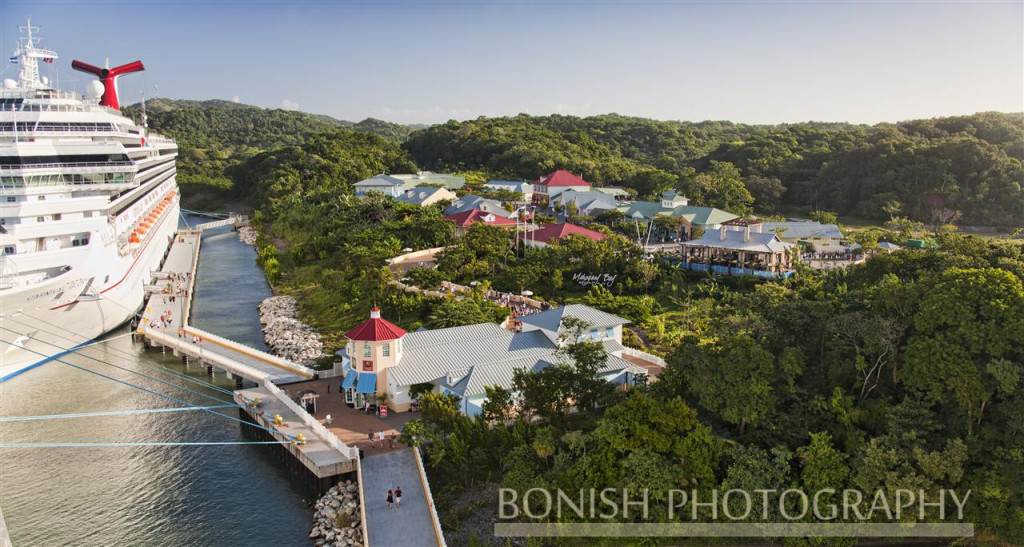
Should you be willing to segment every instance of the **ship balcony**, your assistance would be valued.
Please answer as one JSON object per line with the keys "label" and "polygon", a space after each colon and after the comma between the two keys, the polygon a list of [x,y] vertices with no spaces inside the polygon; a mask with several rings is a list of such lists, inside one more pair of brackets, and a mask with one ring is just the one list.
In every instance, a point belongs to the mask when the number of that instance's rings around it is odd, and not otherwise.
{"label": "ship balcony", "polygon": [[45,238],[60,237],[71,234],[101,232],[106,226],[108,217],[98,215],[93,217],[62,220],[53,220],[42,222],[29,222],[13,224],[8,223],[3,226],[8,233],[4,235],[5,239],[30,240]]}
{"label": "ship balcony", "polygon": [[12,257],[0,256],[0,291],[13,290],[30,287],[49,280],[71,273],[72,267],[66,264],[22,271]]}
{"label": "ship balcony", "polygon": [[135,162],[125,161],[112,161],[108,162],[55,163],[39,164],[0,165],[0,176],[7,175],[66,174],[64,173],[79,174],[128,173],[134,174],[136,167]]}

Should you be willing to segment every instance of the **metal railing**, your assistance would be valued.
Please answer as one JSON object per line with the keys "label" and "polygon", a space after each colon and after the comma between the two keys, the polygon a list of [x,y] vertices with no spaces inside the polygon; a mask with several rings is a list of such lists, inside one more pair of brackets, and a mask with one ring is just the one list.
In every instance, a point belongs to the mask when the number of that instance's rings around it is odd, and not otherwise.
{"label": "metal railing", "polygon": [[267,380],[262,382],[262,386],[270,393],[284,403],[298,418],[327,444],[347,457],[351,459],[358,460],[358,448],[354,447],[350,447],[344,443],[335,435],[328,430],[315,418],[304,409],[296,403],[285,393],[271,381]]}
{"label": "metal railing", "polygon": [[422,461],[419,448],[414,446],[413,449],[415,460],[427,501],[429,510],[433,523],[439,547],[447,547],[444,538],[429,484]]}
{"label": "metal railing", "polygon": [[[113,161],[109,162],[56,163],[34,164],[4,165],[0,165],[0,173],[8,173],[18,171],[51,170],[59,170],[65,172],[73,172],[77,171],[86,172],[102,172],[102,169],[108,169],[112,170],[125,167],[134,168],[136,163],[129,161]],[[135,169],[130,169],[130,171],[135,171]]]}
{"label": "metal railing", "polygon": [[200,336],[204,339],[231,350],[268,363],[293,373],[307,378],[311,378],[317,373],[312,369],[286,360],[271,354],[250,347],[194,327],[190,325],[183,326],[186,332]]}
{"label": "metal railing", "polygon": [[195,345],[190,342],[154,329],[149,329],[145,327],[139,327],[138,332],[147,338],[171,349],[198,358],[207,363],[213,364],[225,370],[256,382],[265,382],[269,378],[269,374],[208,350],[204,351],[201,347]]}
{"label": "metal railing", "polygon": [[359,497],[360,513],[360,525],[362,532],[363,541],[362,542],[363,547],[369,547],[368,526],[366,518],[366,511],[365,492],[363,486],[363,477],[361,463],[361,459],[357,457],[356,461],[357,481],[357,485]]}

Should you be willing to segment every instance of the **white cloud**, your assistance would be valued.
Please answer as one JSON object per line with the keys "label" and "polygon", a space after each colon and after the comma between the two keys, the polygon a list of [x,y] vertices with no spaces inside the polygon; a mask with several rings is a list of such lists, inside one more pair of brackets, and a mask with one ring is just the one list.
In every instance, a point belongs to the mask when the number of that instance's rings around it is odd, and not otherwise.
{"label": "white cloud", "polygon": [[241,103],[240,96],[236,95],[231,98],[231,100],[232,102],[237,103]]}
{"label": "white cloud", "polygon": [[296,110],[299,108],[299,104],[288,99],[282,99],[281,104],[282,108],[288,110]]}

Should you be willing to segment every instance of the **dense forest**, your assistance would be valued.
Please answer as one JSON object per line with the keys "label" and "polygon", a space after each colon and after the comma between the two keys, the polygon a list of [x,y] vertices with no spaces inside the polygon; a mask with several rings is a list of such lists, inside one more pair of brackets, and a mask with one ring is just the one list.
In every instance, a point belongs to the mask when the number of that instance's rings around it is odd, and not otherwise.
{"label": "dense forest", "polygon": [[[148,123],[152,130],[176,139],[179,146],[178,173],[177,179],[182,188],[186,207],[204,210],[223,209],[225,199],[230,199],[233,184],[227,170],[262,152],[284,146],[301,144],[314,135],[343,128],[356,132],[374,134],[396,142],[404,141],[417,127],[400,125],[369,118],[357,123],[296,111],[264,108],[220,100],[201,101],[157,99],[146,102]],[[125,114],[136,120],[140,119],[140,104],[124,107]]]}
{"label": "dense forest", "polygon": [[975,225],[1017,225],[1024,217],[1024,116],[1017,114],[983,113],[977,115],[866,126],[809,122],[774,126],[756,126],[718,122],[669,122],[609,115],[580,118],[564,116],[488,118],[441,124],[413,134],[404,146],[422,167],[437,170],[482,170],[497,177],[533,179],[556,168],[567,168],[600,185],[623,185],[648,198],[675,187],[697,202],[743,213],[750,208],[769,214],[779,210],[833,210],[841,215],[867,219],[889,218],[886,206],[897,202],[900,214],[925,223],[945,223],[952,219]]}
{"label": "dense forest", "polygon": [[[494,388],[481,418],[463,416],[454,398],[437,394],[422,395],[422,418],[406,425],[405,440],[423,447],[446,535],[454,545],[485,541],[490,532],[467,523],[495,519],[497,486],[524,492],[531,488],[625,488],[637,494],[646,487],[661,508],[668,489],[803,489],[922,490],[934,496],[938,489],[972,490],[965,520],[976,523],[981,539],[1024,542],[1024,246],[1016,242],[950,234],[938,235],[939,248],[878,254],[862,265],[829,272],[803,270],[786,282],[761,282],[684,273],[667,262],[649,262],[614,236],[602,244],[576,239],[519,257],[510,250],[508,232],[480,225],[458,240],[437,206],[421,208],[380,196],[361,200],[331,187],[305,184],[259,211],[255,219],[262,231],[260,257],[277,291],[297,295],[305,315],[335,348],[344,343],[342,333],[362,320],[375,301],[386,318],[407,329],[444,327],[500,320],[506,313],[481,296],[491,285],[517,291],[521,282],[538,289],[538,296],[553,303],[582,302],[631,319],[625,343],[665,354],[668,365],[658,381],[621,393],[594,379],[603,354],[586,341],[568,345],[561,365],[517,378],[514,392]],[[468,299],[432,298],[396,290],[384,261],[406,247],[421,248],[454,244],[439,260],[438,269],[407,272],[417,284],[431,287],[443,279],[485,279]],[[560,272],[593,267],[608,268],[625,277],[612,288],[574,289]],[[566,400],[578,401],[577,412],[568,411]],[[367,143],[346,141],[353,151]],[[769,520],[782,521],[774,509]]]}
{"label": "dense forest", "polygon": [[[981,541],[1024,542],[1024,247],[1017,241],[937,233],[937,248],[875,254],[864,264],[827,272],[803,269],[784,282],[702,276],[676,269],[669,260],[649,260],[609,228],[603,243],[573,238],[543,250],[515,253],[508,232],[479,226],[458,240],[438,205],[421,208],[381,196],[357,200],[350,185],[382,171],[407,172],[420,167],[530,178],[555,167],[569,167],[602,184],[623,184],[647,193],[675,187],[759,209],[805,206],[831,207],[843,214],[879,216],[872,203],[885,202],[884,214],[920,218],[954,206],[965,222],[976,218],[1020,224],[1020,115],[985,114],[875,127],[811,124],[768,128],[730,124],[681,124],[608,116],[583,119],[519,117],[445,124],[414,133],[404,142],[338,127],[253,156],[230,169],[235,195],[253,200],[260,260],[277,292],[298,295],[303,314],[335,349],[376,301],[386,318],[411,331],[499,320],[506,312],[482,297],[490,286],[516,292],[528,287],[553,304],[581,301],[631,320],[624,342],[665,356],[668,365],[658,381],[622,393],[594,380],[602,355],[586,341],[568,344],[561,364],[534,375],[517,375],[514,393],[494,388],[481,418],[465,417],[450,396],[422,395],[423,416],[406,427],[405,441],[423,446],[446,535],[451,543],[472,543],[490,534],[467,524],[495,518],[497,488],[624,488],[663,500],[667,489],[837,489],[973,492],[965,520],[976,523]],[[431,298],[398,290],[385,261],[408,247],[451,246],[434,269],[407,273],[425,287],[447,280],[484,280],[467,299]],[[614,287],[585,290],[568,282],[570,272],[596,268],[619,274]],[[652,186],[638,189],[640,172]]]}
{"label": "dense forest", "polygon": [[[635,190],[640,197],[653,198],[665,190],[678,189],[696,203],[743,213],[804,215],[813,210],[834,211],[843,219],[871,222],[899,217],[932,225],[952,223],[979,226],[1020,226],[1024,213],[1024,114],[987,113],[871,126],[815,122],[778,125],[750,125],[716,121],[698,122],[661,121],[610,114],[583,118],[568,116],[520,116],[456,121],[429,127],[400,125],[369,118],[357,123],[294,111],[267,109],[225,101],[185,101],[161,99],[147,102],[150,127],[177,139],[180,145],[179,176],[187,206],[222,209],[225,201],[249,199],[251,186],[237,185],[231,169],[248,161],[268,167],[264,151],[276,155],[282,168],[302,154],[296,148],[317,134],[321,145],[347,131],[377,135],[407,153],[401,164],[380,166],[393,172],[419,169],[462,172],[472,180],[492,178],[533,180],[560,167],[568,169],[599,185],[618,185]],[[272,152],[281,146],[295,149],[289,157]],[[356,180],[341,178],[331,183],[345,188]],[[138,118],[138,104],[124,109],[128,115]]]}

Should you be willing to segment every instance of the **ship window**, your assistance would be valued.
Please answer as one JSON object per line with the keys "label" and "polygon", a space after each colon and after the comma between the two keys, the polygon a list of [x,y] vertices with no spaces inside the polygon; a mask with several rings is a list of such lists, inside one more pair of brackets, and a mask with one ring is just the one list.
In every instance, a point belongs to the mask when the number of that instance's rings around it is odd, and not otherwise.
{"label": "ship window", "polygon": [[17,200],[17,198],[13,196],[8,196],[6,200],[9,203],[18,201]]}
{"label": "ship window", "polygon": [[40,216],[35,220],[40,223],[45,222],[45,218],[44,216]]}
{"label": "ship window", "polygon": [[15,254],[15,247],[13,246],[5,246],[3,249],[3,254],[6,255],[11,255]]}
{"label": "ship window", "polygon": [[91,218],[93,215],[93,211],[84,211],[83,213],[83,217],[86,218]]}
{"label": "ship window", "polygon": [[38,197],[38,201],[44,201],[46,198],[46,196],[44,195],[39,195]]}
{"label": "ship window", "polygon": [[57,213],[53,215],[53,220],[60,220],[62,219],[62,215],[61,213]]}

